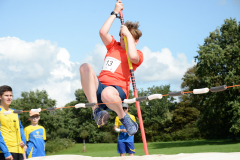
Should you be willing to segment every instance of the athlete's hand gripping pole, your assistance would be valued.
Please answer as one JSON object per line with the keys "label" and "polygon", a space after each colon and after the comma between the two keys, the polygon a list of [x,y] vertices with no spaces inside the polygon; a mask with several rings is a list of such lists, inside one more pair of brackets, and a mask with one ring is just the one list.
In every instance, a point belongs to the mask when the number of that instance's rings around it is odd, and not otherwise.
{"label": "athlete's hand gripping pole", "polygon": [[[139,101],[136,101],[136,105],[139,121],[140,128],[142,137],[143,145],[144,147],[145,155],[149,155],[148,150],[146,139],[144,127],[142,117],[140,105]],[[124,35],[124,40],[126,52],[128,60],[129,67],[131,75],[132,84],[135,98],[138,98],[138,94],[136,86],[135,78],[132,65],[131,61],[129,59],[128,52],[128,48],[127,39]],[[121,10],[119,13],[120,17],[121,25],[125,25],[124,24],[123,14]]]}

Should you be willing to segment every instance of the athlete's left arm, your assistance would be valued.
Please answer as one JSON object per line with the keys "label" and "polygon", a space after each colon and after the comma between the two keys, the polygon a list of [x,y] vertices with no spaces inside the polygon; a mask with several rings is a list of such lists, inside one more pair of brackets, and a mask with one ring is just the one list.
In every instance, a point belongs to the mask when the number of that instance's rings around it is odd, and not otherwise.
{"label": "athlete's left arm", "polygon": [[139,40],[137,40],[139,39],[135,40],[132,35],[129,31],[127,27],[124,25],[122,25],[121,28],[121,34],[122,34],[124,35],[120,37],[123,38],[123,36],[126,36],[127,39],[128,51],[129,60],[133,63],[136,64],[138,63],[140,59],[138,54],[137,52],[136,45],[137,45]]}
{"label": "athlete's left arm", "polygon": [[20,118],[18,115],[19,119],[19,123],[20,129],[21,139],[24,143],[26,146],[26,139],[23,125],[21,123]]}

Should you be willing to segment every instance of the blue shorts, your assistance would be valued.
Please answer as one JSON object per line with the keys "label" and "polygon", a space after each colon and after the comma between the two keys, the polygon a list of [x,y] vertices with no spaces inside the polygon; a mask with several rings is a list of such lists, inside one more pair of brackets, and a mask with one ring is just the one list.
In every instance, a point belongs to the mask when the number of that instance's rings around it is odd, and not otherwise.
{"label": "blue shorts", "polygon": [[118,142],[117,147],[118,154],[119,153],[123,153],[121,154],[125,153],[129,153],[130,154],[135,153],[135,151],[134,142]]}
{"label": "blue shorts", "polygon": [[[97,93],[97,99],[98,103],[103,103],[101,99],[101,94],[104,88],[108,87],[107,86],[103,84],[102,84],[98,79],[99,83],[98,89],[96,95]],[[126,96],[125,93],[122,89],[122,88],[118,86],[110,85],[111,86],[115,87],[119,93],[119,95],[122,101],[124,100]],[[112,111],[104,104],[100,104],[102,105],[99,105],[99,109],[100,108],[104,110],[108,110]]]}

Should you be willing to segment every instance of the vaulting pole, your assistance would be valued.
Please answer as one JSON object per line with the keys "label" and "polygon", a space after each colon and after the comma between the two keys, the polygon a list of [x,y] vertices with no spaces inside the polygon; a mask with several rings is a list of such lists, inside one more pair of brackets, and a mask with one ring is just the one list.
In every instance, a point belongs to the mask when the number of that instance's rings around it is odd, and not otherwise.
{"label": "vaulting pole", "polygon": [[[144,127],[142,117],[140,105],[139,101],[136,101],[136,105],[138,116],[139,122],[142,138],[145,154],[145,155],[149,155],[148,150],[146,139]],[[131,61],[129,59],[128,52],[128,48],[127,39],[124,35],[124,40],[126,52],[128,60],[129,67],[131,75],[131,79],[133,88],[134,96],[136,98],[138,98],[138,94],[136,86],[135,78],[132,65]],[[124,21],[122,11],[120,11],[119,14],[120,15],[121,25],[124,25]]]}

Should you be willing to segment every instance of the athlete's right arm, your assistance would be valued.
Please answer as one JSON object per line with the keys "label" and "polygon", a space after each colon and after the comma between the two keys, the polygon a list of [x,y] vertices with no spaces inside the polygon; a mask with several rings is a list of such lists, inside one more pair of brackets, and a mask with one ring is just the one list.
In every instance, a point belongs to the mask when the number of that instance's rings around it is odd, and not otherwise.
{"label": "athlete's right arm", "polygon": [[[115,15],[110,15],[110,16],[103,25],[99,32],[101,38],[105,46],[106,46],[111,43],[112,39],[111,35],[108,33],[112,24],[116,17]],[[115,5],[114,13],[115,12],[117,14],[123,9],[123,5],[121,1],[122,0],[118,0]]]}
{"label": "athlete's right arm", "polygon": [[0,133],[0,149],[2,153],[3,153],[5,158],[11,158],[12,155],[11,154],[9,151],[3,138],[1,132]]}

